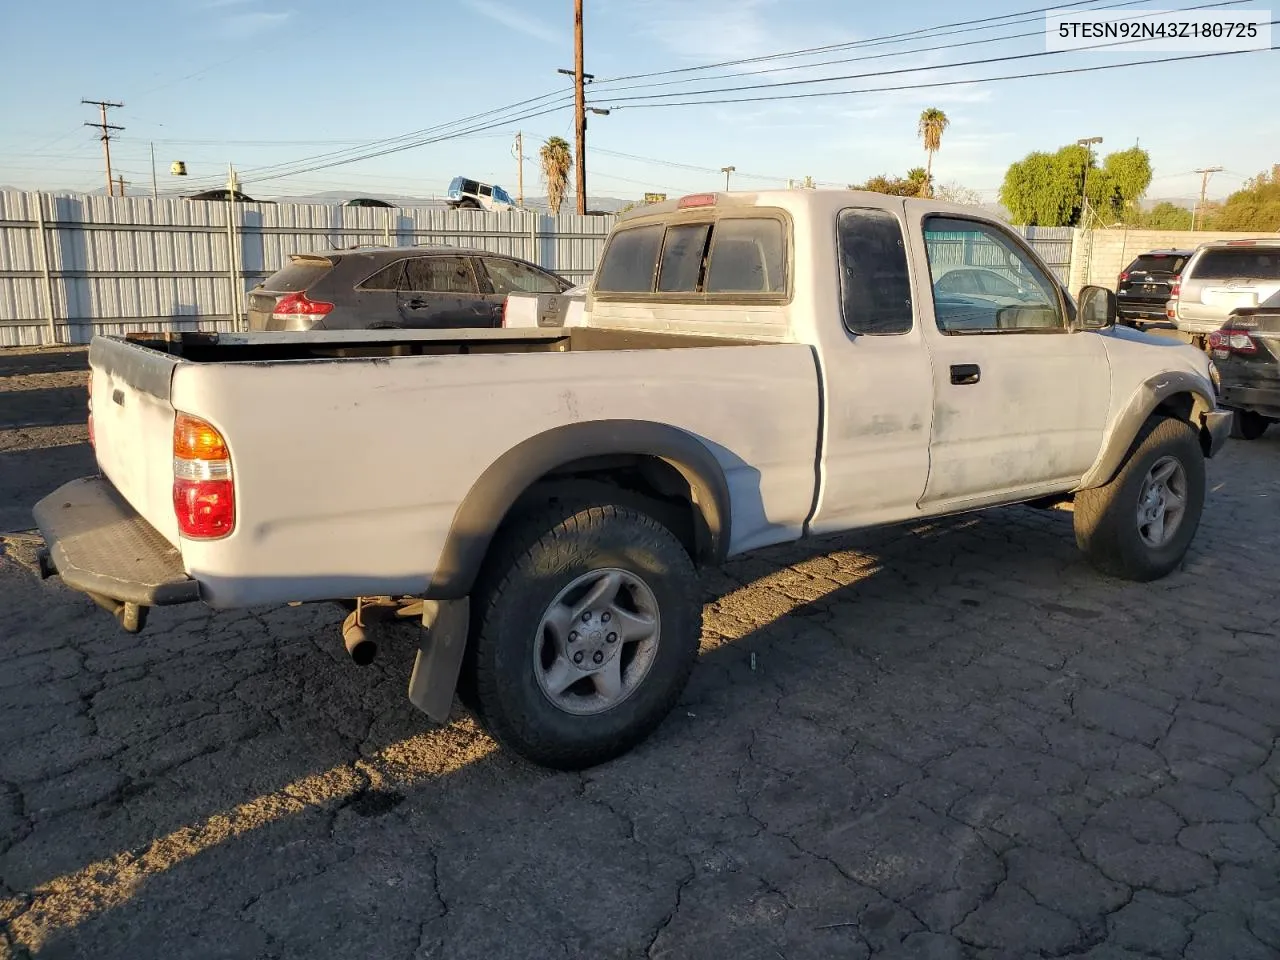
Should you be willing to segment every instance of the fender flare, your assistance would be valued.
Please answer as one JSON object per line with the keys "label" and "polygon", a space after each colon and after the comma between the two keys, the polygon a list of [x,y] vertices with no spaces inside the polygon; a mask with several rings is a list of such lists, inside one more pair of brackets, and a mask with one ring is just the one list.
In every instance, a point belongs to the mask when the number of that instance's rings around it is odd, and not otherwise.
{"label": "fender flare", "polygon": [[701,517],[705,544],[700,541],[699,559],[718,564],[727,557],[731,528],[730,490],[723,469],[703,440],[677,427],[641,420],[600,420],[561,425],[522,441],[488,466],[459,505],[425,597],[442,600],[461,599],[469,594],[494,536],[515,503],[539,480],[555,470],[577,461],[613,455],[652,457],[663,461],[676,470],[690,487],[695,514]]}
{"label": "fender flare", "polygon": [[1192,398],[1190,424],[1203,432],[1203,415],[1217,409],[1213,386],[1207,379],[1185,371],[1172,371],[1150,377],[1137,388],[1122,411],[1114,421],[1100,453],[1093,466],[1076,488],[1080,490],[1102,486],[1111,481],[1122,466],[1142,426],[1164,401],[1179,394],[1190,394]]}

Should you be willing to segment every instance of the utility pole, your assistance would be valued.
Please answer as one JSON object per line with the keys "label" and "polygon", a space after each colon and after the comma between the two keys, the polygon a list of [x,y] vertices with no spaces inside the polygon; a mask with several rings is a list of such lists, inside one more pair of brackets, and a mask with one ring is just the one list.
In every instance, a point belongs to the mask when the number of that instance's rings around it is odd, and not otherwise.
{"label": "utility pole", "polygon": [[95,105],[100,107],[101,119],[99,123],[87,122],[83,125],[99,128],[101,132],[100,138],[103,143],[106,167],[106,181],[108,189],[108,195],[114,195],[114,188],[112,175],[109,143],[111,138],[110,130],[121,131],[125,127],[107,124],[107,109],[112,108],[121,108],[125,105],[119,102],[101,101],[82,99],[82,104]]}
{"label": "utility pole", "polygon": [[730,174],[736,171],[736,167],[731,165],[720,168],[725,175],[725,191],[729,192]]}
{"label": "utility pole", "polygon": [[524,162],[522,132],[517,131],[514,147],[515,156],[518,162],[518,192],[517,205],[523,208],[523,164]]}
{"label": "utility pole", "polygon": [[577,214],[582,215],[586,214],[585,132],[586,128],[584,77],[583,24],[583,0],[574,0],[575,90],[576,171]]}
{"label": "utility pole", "polygon": [[125,190],[126,182],[121,173],[118,177],[118,182],[119,192],[118,194],[121,198],[125,196]]}
{"label": "utility pole", "polygon": [[1085,147],[1089,153],[1085,165],[1082,192],[1081,226],[1085,229],[1089,230],[1089,209],[1087,191],[1087,184],[1089,169],[1093,160],[1093,145],[1103,143],[1103,137],[1091,137],[1078,140],[1077,144]]}
{"label": "utility pole", "polygon": [[1196,229],[1197,216],[1199,212],[1203,210],[1206,200],[1207,184],[1210,177],[1214,172],[1223,172],[1223,167],[1219,166],[1205,168],[1201,168],[1193,171],[1202,175],[1202,185],[1198,203],[1194,210],[1193,208],[1192,231]]}

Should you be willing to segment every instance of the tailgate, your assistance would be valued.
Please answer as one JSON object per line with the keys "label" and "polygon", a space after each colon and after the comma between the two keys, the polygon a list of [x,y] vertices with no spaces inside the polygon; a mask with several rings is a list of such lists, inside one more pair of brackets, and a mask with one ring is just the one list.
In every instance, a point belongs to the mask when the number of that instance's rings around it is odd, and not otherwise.
{"label": "tailgate", "polygon": [[173,432],[175,415],[170,400],[172,374],[181,359],[146,347],[113,338],[94,338],[89,353],[92,381],[92,414],[95,453],[100,470],[133,508],[171,543],[178,544],[179,535],[173,504]]}

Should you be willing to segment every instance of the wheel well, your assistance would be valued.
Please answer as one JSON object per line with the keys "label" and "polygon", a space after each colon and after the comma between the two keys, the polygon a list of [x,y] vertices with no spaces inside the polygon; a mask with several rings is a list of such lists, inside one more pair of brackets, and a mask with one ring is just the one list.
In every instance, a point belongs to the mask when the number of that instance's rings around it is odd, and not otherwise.
{"label": "wheel well", "polygon": [[1200,414],[1205,405],[1203,400],[1186,391],[1173,394],[1161,400],[1152,415],[1172,417],[1186,422],[1197,431],[1202,450],[1207,457],[1212,447],[1212,439],[1208,430],[1201,422]]}
{"label": "wheel well", "polygon": [[622,454],[583,458],[560,466],[540,477],[513,505],[503,521],[503,526],[531,510],[563,497],[579,494],[587,495],[605,493],[617,501],[648,513],[671,530],[697,563],[710,562],[713,553],[712,539],[706,519],[696,502],[690,483],[676,466],[659,456]]}

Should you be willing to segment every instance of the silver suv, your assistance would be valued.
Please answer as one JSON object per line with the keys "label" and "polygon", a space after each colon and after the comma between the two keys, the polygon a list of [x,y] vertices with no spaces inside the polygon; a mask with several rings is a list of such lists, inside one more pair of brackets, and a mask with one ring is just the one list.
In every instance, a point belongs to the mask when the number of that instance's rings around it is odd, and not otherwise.
{"label": "silver suv", "polygon": [[1180,331],[1191,334],[1208,334],[1221,328],[1233,309],[1280,306],[1280,238],[1270,239],[1215,241],[1200,246],[1183,268],[1179,279],[1175,279],[1166,315]]}

